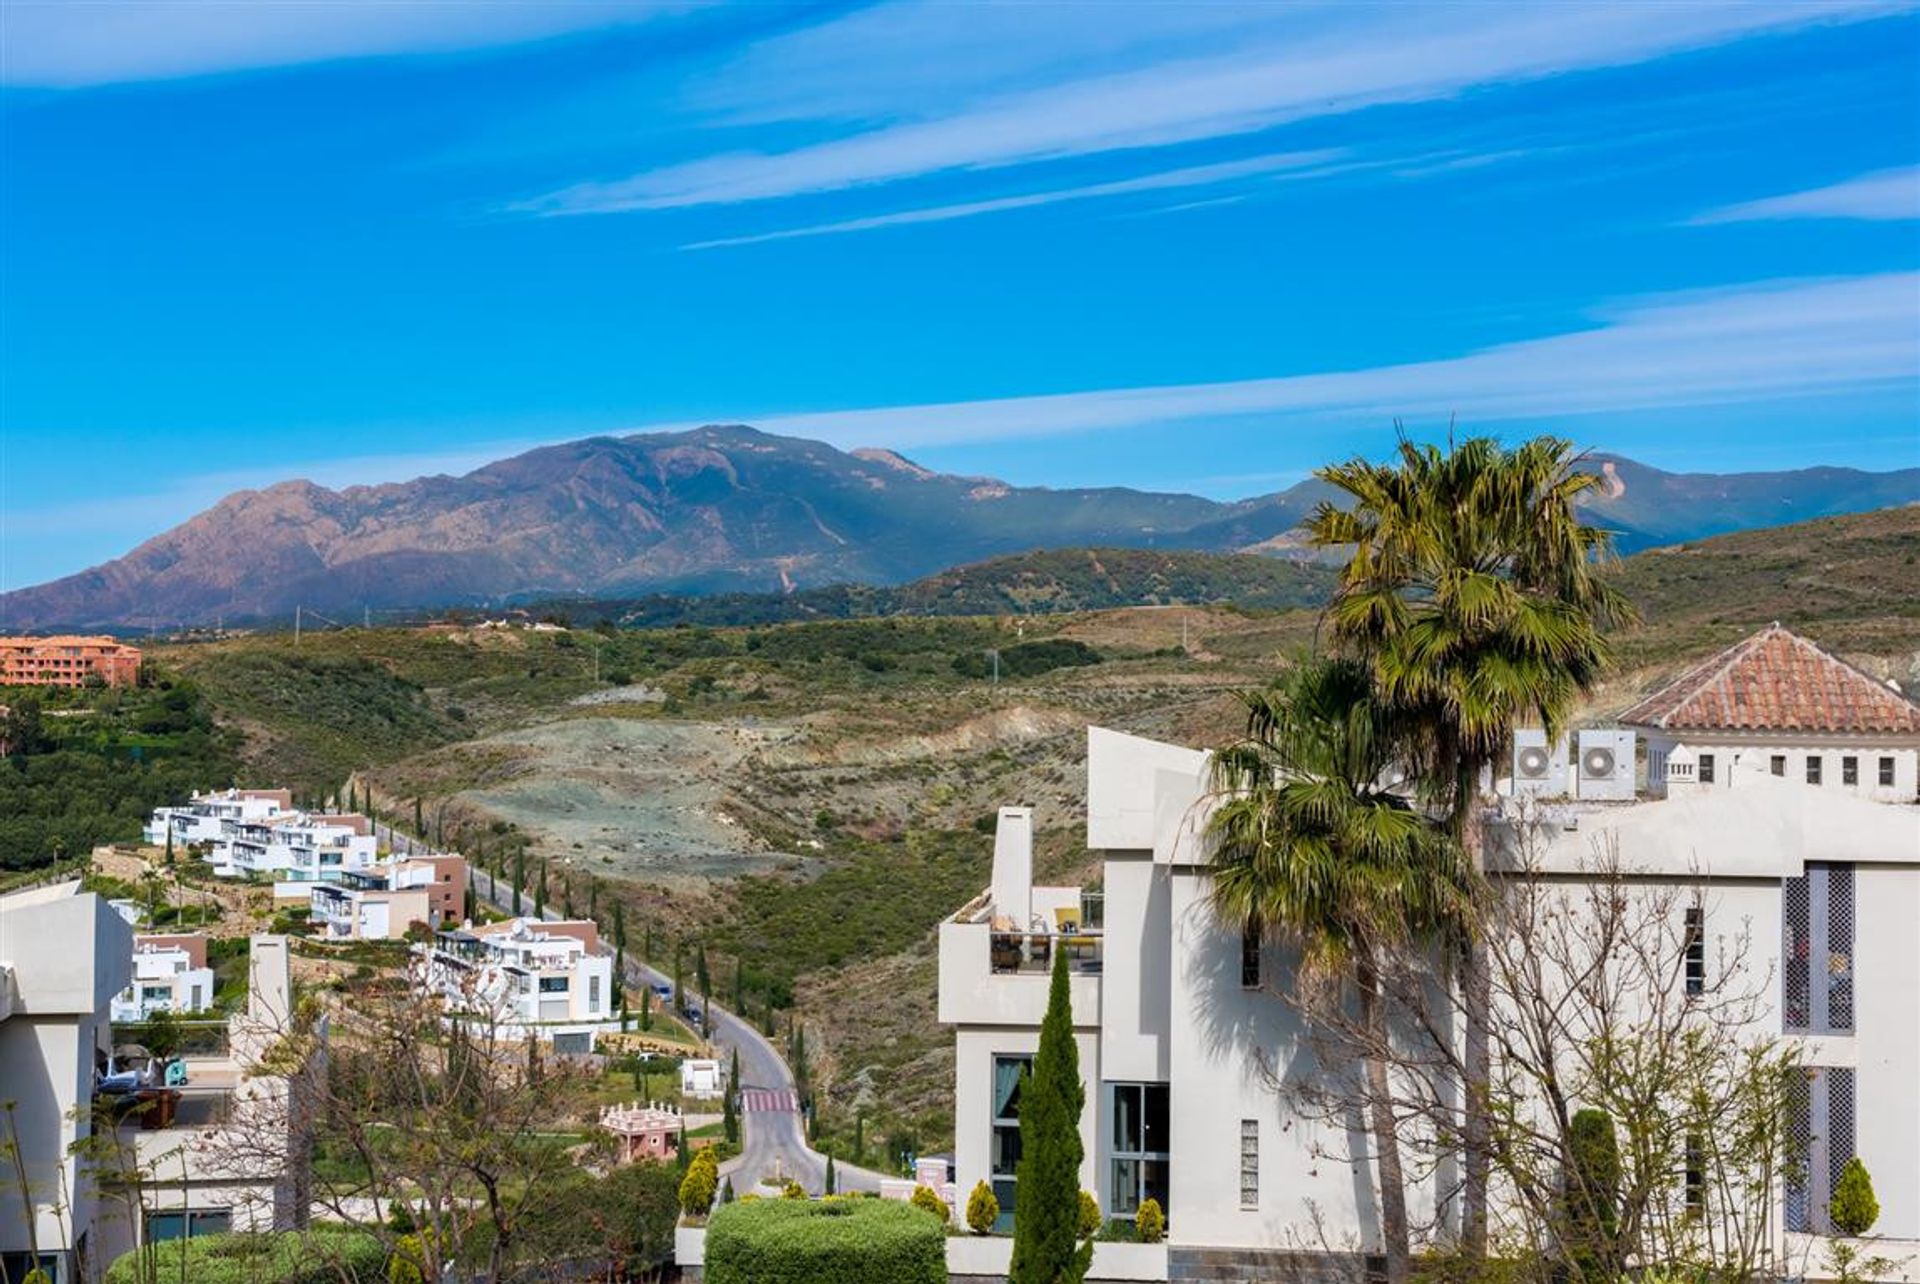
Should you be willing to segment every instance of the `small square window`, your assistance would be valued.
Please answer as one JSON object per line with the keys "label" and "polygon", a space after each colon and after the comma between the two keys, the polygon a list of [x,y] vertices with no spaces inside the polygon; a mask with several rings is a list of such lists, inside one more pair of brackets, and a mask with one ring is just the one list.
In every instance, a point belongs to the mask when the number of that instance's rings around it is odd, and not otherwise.
{"label": "small square window", "polygon": [[1810,755],[1806,758],[1805,775],[1806,783],[1813,785],[1818,785],[1822,783],[1823,769],[1823,759],[1818,755]]}
{"label": "small square window", "polygon": [[1842,785],[1853,786],[1859,784],[1859,759],[1854,756],[1843,756],[1841,760],[1842,776]]}
{"label": "small square window", "polygon": [[1890,756],[1881,756],[1878,761],[1878,782],[1883,787],[1892,787],[1895,782],[1895,759]]}
{"label": "small square window", "polygon": [[1715,782],[1715,772],[1716,766],[1715,755],[1708,753],[1701,753],[1698,759],[1698,781],[1703,784],[1710,784]]}
{"label": "small square window", "polygon": [[1786,755],[1771,755],[1770,764],[1771,775],[1783,778],[1786,773]]}

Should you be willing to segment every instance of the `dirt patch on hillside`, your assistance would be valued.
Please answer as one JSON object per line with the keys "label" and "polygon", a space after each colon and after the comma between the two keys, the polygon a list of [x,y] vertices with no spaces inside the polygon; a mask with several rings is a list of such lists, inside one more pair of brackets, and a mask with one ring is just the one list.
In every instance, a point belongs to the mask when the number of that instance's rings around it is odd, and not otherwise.
{"label": "dirt patch on hillside", "polygon": [[727,803],[743,760],[758,750],[791,734],[787,729],[610,718],[565,719],[491,737],[477,744],[509,748],[510,772],[505,779],[461,792],[459,798],[520,827],[535,838],[537,854],[601,874],[655,881],[680,877],[730,877],[770,867],[781,855],[767,851],[733,814]]}

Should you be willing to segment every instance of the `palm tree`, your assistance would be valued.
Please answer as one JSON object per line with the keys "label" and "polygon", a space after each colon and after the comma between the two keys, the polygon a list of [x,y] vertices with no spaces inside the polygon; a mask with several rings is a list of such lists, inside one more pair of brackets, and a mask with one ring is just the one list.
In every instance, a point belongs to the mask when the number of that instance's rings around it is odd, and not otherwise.
{"label": "palm tree", "polygon": [[1356,660],[1312,659],[1289,670],[1269,689],[1246,694],[1247,737],[1213,758],[1213,787],[1224,798],[1208,823],[1213,844],[1211,903],[1222,920],[1247,932],[1283,937],[1301,949],[1303,987],[1337,997],[1351,982],[1358,1004],[1370,1130],[1373,1134],[1388,1281],[1403,1284],[1410,1272],[1410,1234],[1403,1171],[1388,1078],[1388,1022],[1381,988],[1385,955],[1395,947],[1447,937],[1470,908],[1471,870],[1443,824],[1387,784],[1400,760],[1399,713],[1376,698],[1368,668]]}
{"label": "palm tree", "polygon": [[[1633,608],[1597,569],[1611,549],[1611,533],[1582,522],[1575,508],[1580,496],[1601,484],[1568,442],[1544,435],[1509,449],[1488,438],[1473,438],[1443,450],[1401,439],[1397,461],[1378,464],[1359,459],[1321,469],[1318,475],[1345,494],[1346,506],[1323,502],[1305,524],[1314,544],[1351,548],[1329,611],[1337,643],[1369,664],[1380,696],[1409,715],[1416,727],[1407,763],[1446,809],[1452,828],[1477,867],[1484,842],[1475,817],[1480,774],[1509,753],[1514,725],[1521,718],[1535,718],[1553,735],[1610,658],[1606,629],[1633,620]],[[1469,1104],[1463,1120],[1465,1247],[1474,1258],[1485,1252],[1488,1159],[1482,1086],[1486,1081],[1486,971],[1478,944],[1464,948]]]}

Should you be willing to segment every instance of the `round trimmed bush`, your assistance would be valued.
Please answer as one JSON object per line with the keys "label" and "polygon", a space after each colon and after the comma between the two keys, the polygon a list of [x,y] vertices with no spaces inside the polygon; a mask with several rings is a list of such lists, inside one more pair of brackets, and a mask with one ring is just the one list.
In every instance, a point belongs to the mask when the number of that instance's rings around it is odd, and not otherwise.
{"label": "round trimmed bush", "polygon": [[909,1199],[910,1204],[935,1216],[945,1223],[950,1220],[951,1212],[947,1205],[933,1189],[923,1184],[918,1184]]}
{"label": "round trimmed bush", "polygon": [[1165,1216],[1157,1200],[1149,1198],[1142,1201],[1136,1213],[1135,1226],[1137,1239],[1143,1243],[1158,1243],[1164,1238],[1166,1227]]}
{"label": "round trimmed bush", "polygon": [[920,1210],[898,1201],[843,1196],[817,1201],[756,1201],[724,1206],[713,1214],[706,1237],[705,1262],[707,1284],[946,1284],[945,1228]]}

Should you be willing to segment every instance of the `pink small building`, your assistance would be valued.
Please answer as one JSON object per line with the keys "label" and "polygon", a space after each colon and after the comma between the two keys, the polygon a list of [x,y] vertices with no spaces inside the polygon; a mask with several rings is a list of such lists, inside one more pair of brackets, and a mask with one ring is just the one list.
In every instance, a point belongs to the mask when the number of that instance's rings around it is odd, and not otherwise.
{"label": "pink small building", "polygon": [[659,1103],[642,1104],[635,1102],[602,1108],[600,1124],[618,1140],[620,1161],[664,1160],[676,1157],[683,1120],[679,1110]]}

